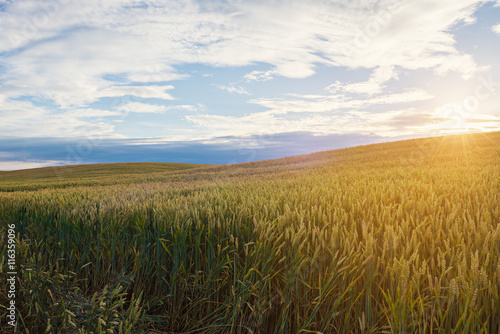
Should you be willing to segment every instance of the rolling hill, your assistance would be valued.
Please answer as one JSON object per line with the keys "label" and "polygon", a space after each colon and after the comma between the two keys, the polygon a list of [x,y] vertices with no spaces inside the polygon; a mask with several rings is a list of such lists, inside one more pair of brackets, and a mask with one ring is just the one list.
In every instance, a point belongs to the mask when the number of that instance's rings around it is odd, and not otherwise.
{"label": "rolling hill", "polygon": [[[349,148],[272,160],[221,166],[151,163],[109,164],[57,167],[0,173],[0,220],[2,224],[0,247],[6,254],[8,224],[16,224],[17,313],[24,332],[83,333],[117,332],[130,333],[286,333],[475,332],[498,333],[500,322],[500,132],[494,132],[410,140]],[[5,286],[1,285],[0,304],[6,306],[9,300]],[[6,328],[7,310],[2,306],[0,325]],[[5,259],[0,269],[3,276],[8,272]]]}

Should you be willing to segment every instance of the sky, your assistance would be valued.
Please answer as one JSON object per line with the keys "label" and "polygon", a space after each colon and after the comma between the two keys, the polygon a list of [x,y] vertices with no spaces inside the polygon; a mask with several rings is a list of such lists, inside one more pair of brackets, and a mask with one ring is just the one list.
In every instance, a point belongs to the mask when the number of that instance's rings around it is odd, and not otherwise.
{"label": "sky", "polygon": [[295,0],[216,0],[212,1],[128,0],[0,0],[0,171],[72,164],[143,161],[227,164],[268,159],[372,143],[449,134],[500,130],[500,1],[452,0],[309,1]]}

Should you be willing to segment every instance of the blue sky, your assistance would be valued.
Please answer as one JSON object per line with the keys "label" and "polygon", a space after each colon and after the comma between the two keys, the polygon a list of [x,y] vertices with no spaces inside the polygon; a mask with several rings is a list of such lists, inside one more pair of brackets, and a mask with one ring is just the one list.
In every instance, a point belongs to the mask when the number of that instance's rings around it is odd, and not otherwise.
{"label": "blue sky", "polygon": [[93,0],[77,2],[66,0],[0,1],[0,170],[6,170],[81,163],[144,161],[211,163],[222,164],[257,160],[385,141],[456,133],[500,130],[500,1],[448,0],[400,1],[303,1],[299,0],[249,1],[171,1]]}

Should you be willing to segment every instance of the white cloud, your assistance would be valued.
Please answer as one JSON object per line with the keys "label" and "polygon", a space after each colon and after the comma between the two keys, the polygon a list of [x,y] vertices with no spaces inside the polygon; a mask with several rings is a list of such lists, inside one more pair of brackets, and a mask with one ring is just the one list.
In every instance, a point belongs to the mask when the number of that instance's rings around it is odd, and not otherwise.
{"label": "white cloud", "polygon": [[218,88],[222,90],[228,91],[230,93],[235,93],[240,94],[249,95],[251,94],[247,92],[245,88],[239,85],[233,84],[229,84],[231,85],[217,85]]}
{"label": "white cloud", "polygon": [[279,62],[276,71],[279,75],[290,78],[305,78],[315,74],[313,62],[289,61],[284,62]]}
{"label": "white cloud", "polygon": [[[441,74],[451,70],[462,73],[467,77],[480,69],[468,56],[461,53],[454,47],[455,41],[450,31],[453,26],[460,22],[468,24],[474,21],[473,14],[480,2],[469,0],[454,1],[450,0],[440,1],[424,0],[426,1],[410,1],[388,2],[379,8],[385,8],[371,15],[366,15],[357,16],[361,19],[351,27],[355,33],[338,38],[333,37],[338,52],[329,53],[331,59],[335,64],[356,67],[398,66],[409,69],[427,68],[432,69]],[[447,66],[451,60],[457,66],[451,67]]]}
{"label": "white cloud", "polygon": [[[237,117],[205,114],[201,115],[189,115],[184,118],[198,127],[198,135],[215,137],[234,136],[248,136],[254,134],[268,134],[298,131],[307,131],[324,134],[360,133],[369,134],[374,132],[390,136],[394,136],[409,133],[401,120],[393,119],[397,117],[402,118],[400,109],[393,110],[393,106],[396,105],[428,100],[433,96],[423,90],[411,90],[401,93],[396,93],[359,100],[351,99],[341,94],[337,94],[321,96],[296,96],[292,99],[273,99],[261,98],[248,101],[266,107],[268,110]],[[424,122],[433,123],[433,116],[421,116],[419,112],[411,112],[417,116],[412,116],[415,124]],[[390,111],[373,113],[365,110],[376,106],[382,106]]]}
{"label": "white cloud", "polygon": [[370,77],[367,81],[359,83],[349,84],[343,84],[337,81],[336,83],[331,85],[327,87],[327,90],[331,92],[343,91],[353,93],[372,95],[377,94],[382,92],[385,83],[391,79],[397,78],[397,74],[394,69],[394,66],[388,66],[386,67],[379,67],[375,69]]}
{"label": "white cloud", "polygon": [[61,165],[65,163],[64,161],[48,160],[26,161],[17,161],[0,161],[0,171],[9,171],[25,169],[37,168],[44,167]]}
{"label": "white cloud", "polygon": [[90,114],[95,114],[90,117],[96,117],[111,116],[112,112],[90,109],[88,113],[84,110],[71,110],[68,112],[53,112],[43,107],[33,105],[30,101],[8,100],[0,96],[0,132],[2,136],[9,137],[82,137],[92,134],[97,134],[101,137],[113,137],[114,126],[99,120],[82,120]]}
{"label": "white cloud", "polygon": [[168,106],[168,110],[173,110],[192,111],[200,111],[205,109],[205,106],[201,104],[196,104],[198,105],[176,105]]}
{"label": "white cloud", "polygon": [[415,89],[399,93],[394,93],[370,98],[360,99],[356,99],[350,98],[342,94],[337,94],[321,96],[304,96],[293,99],[273,99],[263,98],[251,100],[248,102],[264,106],[274,113],[279,114],[309,112],[325,112],[339,110],[358,110],[368,108],[377,105],[389,105],[409,103],[414,102],[423,101],[433,98],[431,94],[423,90]]}
{"label": "white cloud", "polygon": [[190,76],[186,74],[175,73],[175,69],[171,66],[161,63],[154,63],[156,64],[145,65],[143,70],[139,69],[133,72],[128,75],[128,79],[133,82],[149,83],[154,82],[160,82],[176,80],[186,79]]}
{"label": "white cloud", "polygon": [[120,104],[115,107],[118,110],[127,112],[144,113],[162,113],[166,111],[168,109],[164,106],[160,105],[156,105],[138,102],[130,102],[126,103]]}
{"label": "white cloud", "polygon": [[200,134],[208,134],[212,137],[239,136],[264,135],[301,131],[312,132],[318,134],[338,134],[353,133],[368,134],[373,133],[375,129],[379,134],[386,134],[392,136],[402,134],[394,131],[394,127],[389,124],[382,124],[371,122],[364,118],[364,115],[353,112],[333,113],[319,113],[289,117],[267,112],[261,112],[239,117],[212,115],[195,115],[186,117],[187,120],[197,125]]}
{"label": "white cloud", "polygon": [[65,112],[64,114],[66,117],[85,118],[105,117],[120,116],[122,115],[122,113],[117,111],[113,111],[100,109],[86,108],[81,108],[77,109],[72,109]]}
{"label": "white cloud", "polygon": [[175,88],[171,85],[163,86],[154,86],[115,86],[108,88],[103,89],[98,92],[96,92],[96,96],[101,97],[118,97],[128,95],[144,98],[156,98],[170,100],[174,99],[171,95],[165,92],[165,90],[169,90]]}
{"label": "white cloud", "polygon": [[245,75],[244,78],[247,82],[254,81],[268,81],[273,79],[273,75],[276,74],[276,70],[270,70],[268,71],[253,71]]}
{"label": "white cloud", "polygon": [[[492,29],[496,34],[500,35],[500,24],[493,26]],[[499,5],[497,6],[500,6],[500,2]]]}
{"label": "white cloud", "polygon": [[185,111],[194,111],[203,110],[204,106],[200,104],[198,105],[172,105],[168,106],[164,105],[155,105],[146,103],[138,102],[126,102],[128,103],[123,103],[116,106],[115,109],[128,113],[128,112],[137,113],[163,113],[168,110]]}

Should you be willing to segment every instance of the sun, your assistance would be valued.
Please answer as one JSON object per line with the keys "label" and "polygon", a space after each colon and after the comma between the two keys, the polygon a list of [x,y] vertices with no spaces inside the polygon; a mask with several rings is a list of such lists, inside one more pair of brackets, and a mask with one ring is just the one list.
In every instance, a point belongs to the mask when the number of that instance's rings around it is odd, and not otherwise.
{"label": "sun", "polygon": [[451,103],[435,109],[433,115],[437,118],[443,120],[440,122],[431,124],[427,126],[428,129],[445,134],[458,133],[467,133],[493,131],[500,129],[500,118],[480,113],[475,110],[469,110],[461,103]]}

